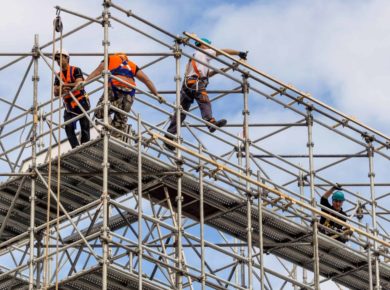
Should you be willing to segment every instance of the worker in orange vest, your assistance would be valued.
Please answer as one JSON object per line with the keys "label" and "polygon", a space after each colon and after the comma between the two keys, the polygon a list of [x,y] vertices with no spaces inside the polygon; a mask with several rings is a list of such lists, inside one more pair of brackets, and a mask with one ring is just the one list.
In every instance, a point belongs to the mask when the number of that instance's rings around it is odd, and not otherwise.
{"label": "worker in orange vest", "polygon": [[[136,85],[135,78],[136,78],[145,84],[151,92],[152,94],[156,95],[160,103],[165,102],[164,98],[159,95],[153,83],[143,71],[133,62],[128,59],[125,53],[109,54],[108,64],[108,68],[112,75],[134,86]],[[130,112],[134,100],[135,88],[125,84],[113,78],[110,78],[108,90],[109,92],[109,100],[112,105],[126,112]],[[125,131],[127,123],[128,117],[127,115],[110,110],[109,115],[114,114],[111,124],[113,127],[121,131]],[[102,61],[98,67],[91,73],[85,81],[86,82],[94,78],[102,73],[104,69],[104,62]],[[103,118],[104,112],[103,106],[100,106],[95,113],[96,118],[101,119]],[[122,135],[118,132],[114,131],[110,134],[114,137],[119,137]],[[104,94],[99,100],[97,107],[104,101]]]}
{"label": "worker in orange vest", "polygon": [[[65,122],[83,113],[75,100],[71,96],[69,92],[77,86],[84,80],[81,69],[77,67],[69,65],[70,58],[69,54],[65,49],[57,50],[54,56],[55,59],[60,68],[54,83],[54,95],[59,97],[60,89],[60,78],[63,83],[62,87],[63,101],[65,109],[64,112],[64,120]],[[80,145],[75,132],[76,128],[76,121],[65,125],[65,131],[72,149]],[[80,142],[84,143],[90,140],[90,124],[87,117],[85,116],[79,119],[81,134]],[[90,109],[90,105],[88,97],[84,89],[78,89],[71,92],[86,112]]]}
{"label": "worker in orange vest", "polygon": [[[209,82],[209,77],[216,74],[218,72],[210,72],[209,67],[196,61],[198,60],[209,65],[212,59],[213,58],[208,55],[217,56],[221,54],[209,48],[204,44],[198,41],[194,44],[201,49],[200,50],[196,50],[192,59],[190,59],[186,67],[184,81],[181,90],[180,104],[185,111],[189,110],[192,103],[196,100],[200,109],[202,118],[203,119],[211,123],[217,127],[224,127],[227,123],[226,119],[216,120],[213,116],[211,104],[206,89]],[[230,55],[238,55],[241,59],[246,60],[247,52],[242,52],[231,49],[220,49],[224,52]],[[172,134],[176,134],[177,130],[176,113],[175,111],[167,131]],[[165,147],[173,151],[176,148],[168,143],[164,143]],[[212,133],[217,129],[213,126],[208,126],[208,130]],[[181,123],[185,120],[187,114],[181,113]],[[207,44],[211,44],[211,41],[205,38],[200,39]],[[174,138],[167,134],[164,136],[172,141]],[[209,55],[205,54],[204,52],[208,53]]]}

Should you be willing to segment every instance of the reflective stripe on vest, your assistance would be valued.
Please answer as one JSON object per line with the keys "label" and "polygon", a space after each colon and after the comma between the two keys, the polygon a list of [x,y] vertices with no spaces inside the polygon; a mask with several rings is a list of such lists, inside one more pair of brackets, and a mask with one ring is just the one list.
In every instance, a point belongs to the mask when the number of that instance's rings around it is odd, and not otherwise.
{"label": "reflective stripe on vest", "polygon": [[[75,81],[74,75],[75,67],[73,66],[68,65],[66,77],[66,79],[62,71],[60,73],[61,80],[62,80],[64,84],[74,83]],[[70,105],[72,109],[76,107],[77,105],[76,101],[73,100],[70,94],[63,96],[63,98],[64,102],[68,105]],[[83,90],[77,90],[72,92],[72,93],[76,99],[80,102],[85,96],[85,91]]]}
{"label": "reflective stripe on vest", "polygon": [[[134,77],[136,73],[136,64],[128,60],[127,55],[122,54],[109,55],[109,65],[108,69],[110,70],[111,74],[132,85],[136,85]],[[112,86],[119,88],[123,87],[135,91],[133,88],[117,80],[111,78],[110,82]]]}

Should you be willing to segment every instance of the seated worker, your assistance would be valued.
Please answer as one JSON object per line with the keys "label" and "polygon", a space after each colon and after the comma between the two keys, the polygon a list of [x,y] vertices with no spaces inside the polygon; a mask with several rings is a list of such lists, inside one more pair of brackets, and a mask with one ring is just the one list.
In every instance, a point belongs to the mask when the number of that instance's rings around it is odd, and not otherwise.
{"label": "seated worker", "polygon": [[[155,95],[160,103],[165,102],[164,98],[158,94],[154,84],[144,72],[134,63],[128,59],[125,53],[115,53],[113,54],[109,54],[108,63],[108,68],[112,75],[134,86],[136,85],[135,80],[136,78],[146,85],[153,95]],[[115,79],[111,78],[109,79],[108,96],[109,101],[113,107],[114,106],[128,113],[131,109],[133,103],[136,90],[132,87],[125,84]],[[127,126],[128,116],[110,109],[109,115],[114,114],[112,121],[110,122],[113,127],[120,131],[125,131]],[[85,81],[86,82],[94,78],[102,73],[104,69],[104,61],[102,61],[96,69],[89,75]],[[103,94],[96,105],[101,107],[97,109],[94,116],[99,119],[103,119],[104,115],[104,110],[103,106],[100,106],[104,100],[104,94]],[[111,136],[118,138],[122,136],[118,131],[112,131]]]}
{"label": "seated worker", "polygon": [[[321,198],[320,204],[325,207],[337,212],[342,215],[347,217],[347,214],[343,211],[342,206],[345,200],[344,193],[340,189],[342,188],[339,185],[331,187],[327,192],[325,192]],[[328,231],[322,227],[319,228],[322,233],[329,235],[344,243],[348,241],[350,233],[350,231],[346,230],[344,226],[322,216],[321,215],[320,224],[335,231],[340,232],[340,234],[335,234],[334,232]],[[323,208],[322,211],[345,222],[347,218],[337,216],[336,214],[327,210]],[[332,206],[329,202],[328,199],[332,194]]]}
{"label": "seated worker", "polygon": [[[62,88],[62,94],[67,93],[77,86],[83,81],[83,77],[81,69],[74,66],[70,66],[69,62],[70,60],[69,53],[63,49],[61,50],[63,51],[57,50],[54,56],[57,63],[60,67],[60,72],[57,74],[61,79],[63,83]],[[65,109],[64,112],[64,123],[78,115],[82,114],[82,111],[70,94],[63,95],[63,101]],[[80,144],[75,133],[77,120],[73,122],[65,125],[65,131],[69,142],[72,148],[79,146]],[[80,124],[81,136],[80,140],[82,144],[90,140],[90,124],[87,117],[84,116],[78,120]],[[88,97],[83,89],[72,91],[73,95],[78,101],[85,111],[89,111],[90,106]],[[54,84],[54,95],[59,97],[60,91],[60,81],[56,76]]]}

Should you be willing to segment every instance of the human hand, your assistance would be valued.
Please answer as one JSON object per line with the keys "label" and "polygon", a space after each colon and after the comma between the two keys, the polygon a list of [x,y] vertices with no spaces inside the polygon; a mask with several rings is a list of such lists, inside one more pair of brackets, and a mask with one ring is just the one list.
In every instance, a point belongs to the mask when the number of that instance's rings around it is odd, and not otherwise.
{"label": "human hand", "polygon": [[333,187],[334,190],[341,190],[342,188],[342,187],[339,183],[335,183],[335,185]]}
{"label": "human hand", "polygon": [[75,87],[76,90],[80,90],[84,88],[85,84],[85,81],[80,81]]}
{"label": "human hand", "polygon": [[247,60],[247,56],[248,52],[247,50],[246,52],[240,51],[238,55],[240,58],[240,59]]}
{"label": "human hand", "polygon": [[161,94],[156,94],[157,98],[158,98],[158,102],[161,104],[163,103],[167,103],[166,102],[165,98],[160,95]]}

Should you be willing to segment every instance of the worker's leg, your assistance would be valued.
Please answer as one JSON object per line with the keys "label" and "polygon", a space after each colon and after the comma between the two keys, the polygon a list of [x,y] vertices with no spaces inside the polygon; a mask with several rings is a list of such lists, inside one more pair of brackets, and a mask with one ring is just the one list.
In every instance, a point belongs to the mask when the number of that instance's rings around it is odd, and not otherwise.
{"label": "worker's leg", "polygon": [[[127,93],[118,92],[118,97],[117,101],[114,102],[116,107],[128,113],[131,109],[133,102],[133,96]],[[115,112],[112,124],[115,128],[121,131],[125,131],[127,125],[128,117],[126,114],[122,114],[118,112]],[[112,136],[117,137],[121,135],[117,133],[117,134],[113,133]]]}
{"label": "worker's leg", "polygon": [[[194,99],[192,93],[187,89],[183,87],[182,86],[181,92],[180,103],[183,109],[183,110],[188,111]],[[177,117],[176,110],[171,119],[170,125],[168,127],[167,131],[172,134],[176,134],[177,132],[177,122],[176,115]],[[172,151],[176,148],[175,147],[166,142],[164,142],[165,147],[170,150]],[[181,113],[181,122],[185,121],[186,115],[185,113]],[[175,139],[166,133],[165,137],[171,140]]]}
{"label": "worker's leg", "polygon": [[[191,108],[190,107],[194,100],[193,95],[188,89],[182,88],[181,91],[180,103],[183,109],[183,110],[187,111]],[[176,134],[177,132],[176,112],[176,110],[171,119],[171,121],[167,131],[172,134]],[[187,114],[181,113],[181,114],[181,122],[185,121],[186,115]]]}
{"label": "worker's leg", "polygon": [[[89,141],[90,139],[90,124],[88,118],[85,116],[80,119],[79,118],[80,124],[81,138],[80,140],[81,144],[82,144]],[[89,101],[87,99],[83,99],[81,103],[81,104],[86,112],[87,111],[90,109]]]}
{"label": "worker's leg", "polygon": [[[104,93],[100,98],[96,106],[97,107],[98,107],[95,111],[95,117],[98,119],[103,119],[104,117],[104,107],[102,104],[104,100]],[[111,104],[115,101],[115,98],[113,93],[110,87],[108,89],[108,99]],[[109,116],[112,112],[112,110],[109,110]]]}
{"label": "worker's leg", "polygon": [[[199,106],[201,113],[203,119],[213,124],[218,127],[222,127],[226,125],[227,121],[223,119],[217,121],[213,116],[211,104],[206,89],[208,82],[207,80],[200,80],[198,83],[198,89],[195,94],[195,98]],[[208,126],[209,131],[212,133],[216,130],[216,128],[211,126]]]}
{"label": "worker's leg", "polygon": [[[73,121],[72,123],[65,125],[65,131],[69,142],[72,148],[79,146],[79,142],[75,133],[76,125],[75,121],[74,123]],[[64,113],[64,122],[65,122],[71,119],[76,116],[76,115],[69,112],[65,110]]]}

